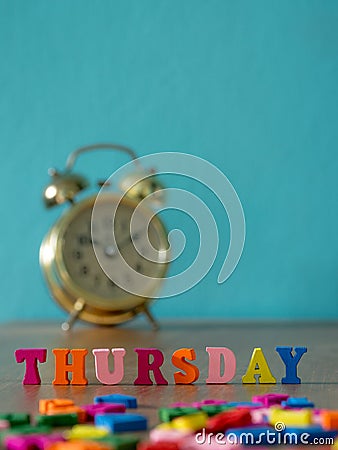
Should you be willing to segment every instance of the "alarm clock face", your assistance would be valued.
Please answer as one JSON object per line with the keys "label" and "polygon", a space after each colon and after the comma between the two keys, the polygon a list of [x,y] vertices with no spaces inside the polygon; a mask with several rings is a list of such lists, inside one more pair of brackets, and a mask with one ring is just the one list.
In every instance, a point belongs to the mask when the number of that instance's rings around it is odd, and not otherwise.
{"label": "alarm clock face", "polygon": [[[118,207],[113,221],[113,212],[120,198],[111,194],[101,195],[95,206],[95,220],[91,220],[95,197],[84,200],[73,207],[61,220],[57,242],[56,257],[57,270],[61,279],[73,296],[83,298],[89,306],[106,310],[128,310],[144,303],[144,298],[148,298],[157,289],[167,269],[168,251],[167,234],[160,220],[148,209],[139,207],[133,219],[133,236],[130,231],[130,220],[138,204],[130,200],[123,200]],[[140,295],[134,295],[118,286],[130,286],[131,292],[135,292],[135,287]],[[145,275],[143,283],[139,283],[138,274]],[[141,251],[141,254],[135,249],[134,242]],[[121,264],[121,256],[127,264]]]}

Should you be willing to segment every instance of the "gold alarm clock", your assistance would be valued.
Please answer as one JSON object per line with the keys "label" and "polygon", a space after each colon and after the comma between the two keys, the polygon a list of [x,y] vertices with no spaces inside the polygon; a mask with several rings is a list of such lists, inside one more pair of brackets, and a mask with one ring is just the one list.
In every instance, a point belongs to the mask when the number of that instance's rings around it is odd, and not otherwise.
{"label": "gold alarm clock", "polygon": [[[103,192],[106,183],[99,183],[100,195],[93,195],[77,201],[77,195],[89,186],[87,179],[81,175],[71,172],[77,157],[82,153],[100,149],[120,151],[127,153],[134,162],[138,174],[142,170],[135,154],[131,149],[120,145],[110,144],[94,144],[79,149],[69,154],[64,172],[59,172],[54,169],[49,170],[52,179],[44,191],[44,204],[49,207],[68,202],[69,207],[51,228],[42,242],[40,250],[40,263],[44,277],[53,298],[69,313],[69,317],[62,325],[63,330],[68,330],[77,318],[89,322],[101,325],[116,325],[129,320],[142,312],[146,315],[155,329],[158,325],[148,308],[155,292],[159,289],[168,267],[169,255],[169,246],[165,227],[149,205],[144,206],[139,203],[149,195],[161,191],[162,187],[153,172],[135,183],[138,178],[131,174],[119,182],[124,191],[124,196],[110,191]],[[152,250],[151,257],[147,258],[146,249],[150,245]],[[130,226],[132,218],[134,227],[133,233]],[[120,286],[131,286],[127,290]],[[95,220],[92,218],[95,207]],[[137,250],[143,248],[144,253]]]}

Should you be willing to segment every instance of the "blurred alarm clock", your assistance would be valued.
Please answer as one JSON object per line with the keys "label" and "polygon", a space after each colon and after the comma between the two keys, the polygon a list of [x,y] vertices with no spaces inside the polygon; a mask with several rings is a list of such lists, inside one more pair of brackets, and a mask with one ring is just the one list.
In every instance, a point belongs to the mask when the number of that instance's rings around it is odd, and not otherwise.
{"label": "blurred alarm clock", "polygon": [[[154,172],[145,177],[139,178],[139,171],[147,172],[140,165],[134,152],[127,147],[113,144],[96,144],[77,149],[69,155],[63,173],[53,169],[48,170],[52,180],[44,190],[43,198],[47,209],[67,202],[69,206],[48,232],[40,246],[40,263],[43,274],[51,294],[58,304],[69,313],[69,317],[62,325],[63,330],[69,330],[76,319],[101,325],[117,325],[129,320],[141,313],[145,314],[154,328],[158,326],[149,309],[153,294],[160,288],[168,267],[169,257],[169,247],[166,229],[151,207],[151,201],[144,206],[139,204],[147,196],[163,189]],[[135,163],[136,176],[132,173],[119,182],[125,195],[108,191],[104,192],[105,183],[97,183],[101,190],[100,195],[91,195],[77,201],[77,195],[89,186],[87,179],[81,175],[71,172],[79,154],[100,149],[126,152]],[[137,290],[138,294],[133,294],[122,288],[116,280],[122,280],[132,287],[138,280],[137,274],[145,274],[146,283],[138,283]],[[155,251],[149,259],[138,251],[132,243],[137,243],[137,249],[150,243]],[[133,219],[137,231],[132,236],[130,224],[132,215],[138,209]],[[133,270],[127,270],[125,265],[121,263],[118,253]],[[104,266],[109,266],[115,277],[108,276]],[[95,221],[92,221],[92,213],[95,204]],[[112,218],[112,209],[115,209],[115,216]]]}

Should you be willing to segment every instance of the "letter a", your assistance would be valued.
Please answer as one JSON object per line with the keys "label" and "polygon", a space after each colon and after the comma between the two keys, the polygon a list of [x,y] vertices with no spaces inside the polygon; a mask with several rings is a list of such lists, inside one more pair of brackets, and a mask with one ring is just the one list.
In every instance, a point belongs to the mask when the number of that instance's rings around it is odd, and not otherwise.
{"label": "letter a", "polygon": [[256,380],[255,375],[258,376],[258,382],[261,384],[275,384],[276,380],[273,376],[270,370],[264,355],[261,348],[254,348],[253,352],[246,374],[242,378],[242,384],[255,384]]}

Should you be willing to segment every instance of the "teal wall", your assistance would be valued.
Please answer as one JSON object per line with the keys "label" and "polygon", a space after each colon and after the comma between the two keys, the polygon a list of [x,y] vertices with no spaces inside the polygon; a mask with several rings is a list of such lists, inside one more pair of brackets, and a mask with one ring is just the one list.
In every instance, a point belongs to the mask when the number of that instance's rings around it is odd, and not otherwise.
{"label": "teal wall", "polygon": [[[46,170],[51,166],[62,168],[69,152],[80,145],[101,141],[113,141],[130,145],[142,155],[160,151],[182,151],[203,157],[215,164],[228,176],[240,196],[246,216],[247,236],[243,256],[234,274],[224,285],[217,285],[216,279],[226,250],[221,251],[211,272],[195,288],[173,299],[159,301],[155,308],[158,317],[187,316],[238,318],[338,318],[338,293],[337,270],[338,254],[337,219],[338,125],[338,2],[327,0],[268,0],[264,1],[222,0],[57,0],[0,0],[0,85],[1,251],[0,258],[2,321],[31,318],[60,318],[64,315],[49,298],[39,270],[38,251],[41,239],[61,211],[44,211],[41,200],[42,189],[48,180]],[[102,155],[94,160],[87,156],[79,162],[78,169],[95,179],[109,175],[125,159]],[[226,220],[215,204],[214,214],[227,234]],[[177,216],[166,215],[168,227],[177,226]],[[182,220],[188,231],[195,232],[190,220]]]}

